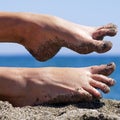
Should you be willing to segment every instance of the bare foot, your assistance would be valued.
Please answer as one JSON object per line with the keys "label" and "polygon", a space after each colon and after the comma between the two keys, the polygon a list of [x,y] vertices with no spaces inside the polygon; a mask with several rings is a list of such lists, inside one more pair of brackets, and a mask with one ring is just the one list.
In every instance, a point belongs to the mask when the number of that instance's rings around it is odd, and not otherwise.
{"label": "bare foot", "polygon": [[[83,54],[87,54],[96,51],[94,52],[103,53],[109,51],[112,47],[112,43],[109,41],[102,41],[105,36],[115,36],[117,32],[117,26],[111,23],[112,24],[108,24],[100,27],[96,27],[82,26],[76,26],[76,28],[79,29],[79,30],[79,34],[76,32],[76,36],[74,37],[78,39],[74,40],[76,39],[72,40],[66,39],[66,44],[65,46],[79,53]],[[82,30],[84,31],[80,31],[80,30]],[[78,31],[78,30],[75,30],[77,31]]]}
{"label": "bare foot", "polygon": [[[113,72],[115,68],[115,63],[110,63],[112,64],[105,65],[95,66],[83,68],[33,68],[29,69],[25,68],[18,69],[20,74],[17,75],[16,69],[12,69],[16,72],[11,72],[13,70],[10,70],[10,74],[8,69],[8,77],[6,80],[4,77],[3,81],[8,80],[7,84],[11,84],[4,90],[1,87],[1,94],[0,98],[3,100],[7,100],[9,101],[15,106],[36,105],[43,104],[68,103],[84,101],[90,101],[94,99],[95,98],[99,99],[102,97],[101,92],[97,90],[99,89],[105,93],[111,92],[110,91],[110,86],[114,85],[115,81],[111,78],[106,77],[109,75]],[[13,83],[9,82],[12,80]],[[3,90],[3,94],[2,91],[2,89]],[[17,76],[14,75],[16,74]],[[5,85],[4,88],[6,87]]]}
{"label": "bare foot", "polygon": [[24,39],[24,41],[20,41],[20,44],[23,44],[30,53],[37,59],[41,61],[44,61],[49,59],[55,55],[60,49],[62,47],[66,47],[71,49],[79,53],[84,54],[90,53],[93,52],[103,53],[111,49],[112,45],[112,43],[108,41],[102,41],[105,36],[112,36],[116,35],[117,31],[117,27],[113,24],[103,25],[105,26],[99,27],[94,27],[84,26],[72,23],[56,17],[50,16],[42,16],[38,15],[30,14],[32,16],[28,25],[28,26],[25,27],[25,29],[22,34]]}
{"label": "bare foot", "polygon": [[84,26],[70,22],[60,18],[53,16],[36,14],[26,13],[19,13],[4,12],[0,13],[0,27],[1,25],[0,34],[0,42],[13,42],[18,43],[24,45],[27,50],[37,59],[41,61],[44,61],[49,59],[53,57],[61,48],[62,47],[66,47],[71,49],[81,54],[85,54],[93,52],[103,53],[111,49],[112,45],[112,43],[108,41],[102,41],[105,36],[112,36],[116,35],[117,31],[117,27],[113,24],[110,24],[99,27],[94,27]]}

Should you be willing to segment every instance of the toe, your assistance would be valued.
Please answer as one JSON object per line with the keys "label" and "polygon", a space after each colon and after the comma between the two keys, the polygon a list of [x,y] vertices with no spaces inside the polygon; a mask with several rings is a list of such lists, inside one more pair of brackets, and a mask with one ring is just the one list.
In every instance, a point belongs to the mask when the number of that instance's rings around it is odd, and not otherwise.
{"label": "toe", "polygon": [[91,48],[93,52],[94,51],[98,53],[103,53],[109,51],[112,47],[112,43],[109,41],[103,41],[93,40],[89,40],[88,44],[89,43],[90,44],[86,46],[92,47]]}
{"label": "toe", "polygon": [[108,30],[107,34],[110,36],[112,36],[116,35],[118,31],[117,26],[117,25],[110,23],[108,24],[104,26],[103,25],[103,29],[104,29]]}
{"label": "toe", "polygon": [[118,30],[117,31],[117,26],[111,23],[109,24],[108,24],[97,29],[92,35],[93,39],[101,40],[106,36],[115,36],[116,35]]}
{"label": "toe", "polygon": [[104,83],[92,80],[91,80],[90,84],[92,84],[90,85],[101,90],[105,93],[106,93],[110,92],[110,88],[105,84]]}
{"label": "toe", "polygon": [[112,47],[112,43],[109,41],[97,41],[96,39],[95,46],[94,48],[97,53],[103,53],[109,51]]}
{"label": "toe", "polygon": [[115,67],[116,67],[114,63],[112,61],[112,63],[105,65],[96,66],[90,67],[92,75],[93,74],[101,74],[107,76],[111,74],[115,69]]}
{"label": "toe", "polygon": [[84,43],[76,44],[71,44],[64,46],[67,47],[79,53],[83,54],[87,54],[96,51],[94,52],[103,53],[109,51],[112,47],[112,43],[109,41],[101,41],[95,40],[90,38],[90,39],[85,40],[85,42]]}
{"label": "toe", "polygon": [[116,83],[115,82],[112,78],[109,78],[103,75],[97,74],[93,74],[92,76],[92,80],[93,78],[96,82],[97,81],[107,84],[108,86],[112,86]]}
{"label": "toe", "polygon": [[78,97],[76,98],[79,98],[79,101],[83,101],[83,100],[87,101],[91,101],[93,98],[92,94],[91,94],[85,90],[81,88],[80,90],[79,88],[75,90],[77,90]]}
{"label": "toe", "polygon": [[93,86],[89,85],[89,86],[84,88],[84,90],[85,90],[91,94],[95,97],[99,99],[102,97],[101,93],[95,88]]}
{"label": "toe", "polygon": [[95,51],[95,52],[100,53],[104,53],[108,51],[112,48],[112,43],[109,41],[103,41],[93,40],[89,40],[89,42],[85,45],[83,45],[87,47],[83,47],[87,49],[83,49],[83,52],[87,52],[87,53]]}

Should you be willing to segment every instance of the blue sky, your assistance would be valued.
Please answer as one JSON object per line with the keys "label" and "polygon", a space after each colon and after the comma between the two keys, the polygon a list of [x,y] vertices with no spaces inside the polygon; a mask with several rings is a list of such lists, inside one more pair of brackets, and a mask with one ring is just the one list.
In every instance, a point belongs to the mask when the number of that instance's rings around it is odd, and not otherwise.
{"label": "blue sky", "polygon": [[[62,0],[56,1],[58,0],[1,0],[0,3],[0,11],[4,11],[23,12],[29,12],[38,13],[54,15],[79,24],[93,26],[98,26],[103,25],[109,23],[115,23],[119,28],[120,24],[120,13],[119,15],[120,7],[120,0],[76,0]],[[8,55],[15,54],[24,54],[28,55],[29,54],[25,48],[23,46],[15,44],[7,43],[1,43],[0,46],[0,54],[4,54]],[[119,37],[120,39],[120,34],[118,33],[115,37],[111,38],[112,37],[105,37],[105,40],[109,40],[112,41],[113,45],[113,49],[108,52],[102,55],[116,54],[119,55],[120,49],[120,42]],[[58,55],[79,55],[74,52],[70,50],[63,48],[59,53]],[[89,55],[96,55],[96,53],[93,53]]]}

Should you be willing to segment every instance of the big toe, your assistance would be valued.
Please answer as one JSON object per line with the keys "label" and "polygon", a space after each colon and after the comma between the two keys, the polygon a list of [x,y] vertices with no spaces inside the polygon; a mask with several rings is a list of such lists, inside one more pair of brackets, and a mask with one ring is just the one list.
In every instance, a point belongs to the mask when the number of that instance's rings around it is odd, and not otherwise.
{"label": "big toe", "polygon": [[107,76],[111,74],[115,69],[116,67],[114,63],[112,61],[112,63],[104,65],[97,66],[93,66],[90,68],[92,73],[95,74],[101,74]]}
{"label": "big toe", "polygon": [[117,34],[118,30],[117,31],[117,26],[111,23],[106,25],[105,25],[97,29],[92,35],[93,39],[101,40],[106,36],[115,36]]}

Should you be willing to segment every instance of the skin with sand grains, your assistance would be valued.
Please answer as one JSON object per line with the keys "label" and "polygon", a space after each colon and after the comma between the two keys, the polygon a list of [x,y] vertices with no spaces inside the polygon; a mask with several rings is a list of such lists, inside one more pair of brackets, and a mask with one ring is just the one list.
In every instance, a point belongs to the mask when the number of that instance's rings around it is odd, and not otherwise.
{"label": "skin with sand grains", "polygon": [[117,31],[117,29],[116,25],[112,24],[113,23],[98,27],[95,27],[85,26],[73,23],[57,17],[48,15],[44,15],[28,13],[9,13],[1,12],[0,15],[0,25],[1,29],[0,34],[0,41],[3,42],[13,42],[21,44],[38,60],[41,61],[45,61],[51,58],[59,51],[61,47],[67,47],[81,54],[85,54],[93,52],[103,53],[109,51],[112,47],[112,43],[109,41],[102,41],[105,36],[112,36],[116,35]]}
{"label": "skin with sand grains", "polygon": [[[110,91],[110,87],[114,85],[114,80],[108,77],[115,69],[115,63],[110,64],[106,65],[93,66],[82,68],[59,68],[55,67],[37,68],[16,68],[0,67],[0,99],[4,101],[6,100],[10,102],[15,106],[36,105],[42,104],[65,103],[71,102],[90,101],[95,98],[100,99],[102,95],[98,89],[99,89],[105,93],[107,93]],[[116,35],[117,31],[117,27],[113,24],[109,24],[102,26],[98,27],[94,27],[79,25],[54,16],[45,15],[28,13],[18,13],[4,12],[0,12],[0,42],[12,42],[22,44],[37,60],[41,61],[45,61],[51,58],[59,51],[61,47],[66,47],[71,49],[79,53],[84,54],[90,53],[96,51],[94,52],[103,53],[109,51],[112,47],[112,43],[109,41],[105,41],[102,39],[106,36],[112,36]]]}
{"label": "skin with sand grains", "polygon": [[[33,41],[32,39],[30,44],[27,42],[24,45],[28,50],[37,60],[41,61],[45,61],[51,58],[57,54],[57,53],[61,48],[62,47],[66,47],[71,49],[81,54],[87,54],[95,51],[99,53],[103,53],[111,49],[112,45],[113,44],[109,41],[102,41],[105,36],[112,36],[116,35],[117,31],[117,29],[116,25],[112,24],[110,24],[100,27],[90,27],[82,26],[70,23],[65,25],[67,28],[62,27],[64,28],[61,29],[56,31],[57,28],[53,28],[51,29],[55,29],[53,34],[53,30],[49,29],[46,32],[44,36],[40,37],[40,35],[38,35],[40,33],[39,30],[37,36],[36,38],[35,36]],[[24,39],[27,41],[28,41],[29,40],[31,36],[30,35]],[[40,38],[45,42],[40,43]],[[58,21],[67,22],[60,19]],[[34,48],[30,46],[34,44],[35,46]],[[70,27],[75,29],[72,29],[70,32]],[[34,32],[34,28],[32,32],[33,34]],[[43,51],[45,52],[40,52]],[[48,39],[47,37],[48,35]],[[63,31],[65,32],[62,32]],[[58,32],[60,33],[57,33]],[[41,44],[38,44],[39,43]]]}

